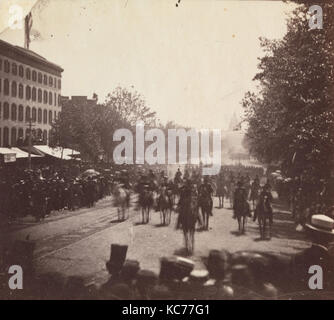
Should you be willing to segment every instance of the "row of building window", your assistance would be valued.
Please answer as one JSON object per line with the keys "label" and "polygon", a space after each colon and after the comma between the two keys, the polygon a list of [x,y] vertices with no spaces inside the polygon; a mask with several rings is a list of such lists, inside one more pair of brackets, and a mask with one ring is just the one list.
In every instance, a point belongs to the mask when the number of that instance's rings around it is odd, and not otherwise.
{"label": "row of building window", "polygon": [[[1,146],[2,136],[2,132],[3,134],[3,141],[2,146],[5,147],[14,147],[18,145],[19,143],[23,143],[25,138],[24,137],[24,129],[22,128],[16,129],[18,128],[13,127],[10,131],[8,127],[4,127],[3,130],[0,127],[0,144]],[[50,137],[50,131],[38,129],[37,130],[33,129],[31,130],[33,142],[34,141],[43,141],[44,144],[47,144],[48,134]],[[25,129],[25,135],[26,139],[28,137],[30,133],[30,129],[28,128],[29,129]],[[9,133],[11,133],[11,137],[9,140]]]}
{"label": "row of building window", "polygon": [[61,79],[56,80],[58,79],[56,77],[48,76],[45,73],[44,75],[40,72],[38,72],[27,67],[26,68],[24,72],[24,67],[21,65],[17,66],[16,62],[11,63],[7,60],[4,60],[4,64],[1,58],[0,59],[0,70],[1,72],[3,67],[4,72],[8,73],[12,73],[14,76],[18,75],[23,78],[24,77],[24,75],[27,80],[31,80],[38,83],[50,86],[56,88],[61,89]]}
{"label": "row of building window", "polygon": [[[57,106],[60,106],[61,95],[54,93],[46,91],[48,90],[36,89],[35,87],[25,86],[25,99],[28,100],[37,101],[41,103]],[[4,95],[8,96],[17,97],[23,100],[24,96],[24,87],[22,84],[16,85],[18,84],[14,81],[11,82],[11,86],[8,79],[4,79],[3,84],[3,89]],[[0,94],[2,91],[2,79],[0,79]]]}
{"label": "row of building window", "polygon": [[29,121],[47,124],[48,122],[51,126],[53,119],[53,114],[55,120],[57,117],[57,112],[52,113],[51,109],[49,111],[45,109],[43,110],[40,108],[36,109],[35,107],[30,108],[29,106],[26,107],[24,112],[24,107],[21,105],[17,106],[16,104],[12,104],[10,109],[9,105],[6,101],[3,105],[3,114],[2,111],[1,102],[0,105],[0,119],[16,121],[24,121],[29,122]]}

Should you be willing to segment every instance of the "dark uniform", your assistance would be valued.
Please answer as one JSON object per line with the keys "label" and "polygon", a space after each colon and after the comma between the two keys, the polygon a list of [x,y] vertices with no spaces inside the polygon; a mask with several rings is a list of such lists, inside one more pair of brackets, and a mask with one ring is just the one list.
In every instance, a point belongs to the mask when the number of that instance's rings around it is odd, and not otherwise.
{"label": "dark uniform", "polygon": [[175,175],[174,180],[175,183],[178,184],[182,182],[182,174],[179,168],[178,169]]}
{"label": "dark uniform", "polygon": [[212,196],[214,190],[212,186],[209,182],[207,178],[205,178],[204,183],[200,185],[198,190],[199,196],[199,201],[201,202],[202,200],[209,199],[210,215],[212,216],[213,203]]}
{"label": "dark uniform", "polygon": [[187,180],[183,186],[180,190],[180,197],[178,205],[178,210],[179,214],[176,227],[177,229],[181,228],[182,225],[182,221],[184,217],[184,209],[189,203],[191,201],[195,198],[197,198],[198,194],[196,188],[192,185],[191,180]]}
{"label": "dark uniform", "polygon": [[233,209],[234,213],[233,218],[235,219],[238,214],[245,212],[243,211],[248,210],[248,215],[251,216],[250,213],[249,206],[247,200],[247,195],[246,190],[243,186],[241,182],[239,181],[237,185],[237,187],[234,193]]}

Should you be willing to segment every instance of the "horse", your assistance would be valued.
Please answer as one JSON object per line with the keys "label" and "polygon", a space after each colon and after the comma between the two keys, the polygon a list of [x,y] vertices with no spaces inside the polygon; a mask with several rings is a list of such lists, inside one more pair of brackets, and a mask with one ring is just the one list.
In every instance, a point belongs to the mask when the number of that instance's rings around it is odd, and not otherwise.
{"label": "horse", "polygon": [[149,190],[146,188],[143,189],[139,191],[139,196],[138,203],[141,208],[142,214],[142,222],[143,224],[147,224],[149,222],[150,218],[150,209],[153,207],[154,203],[154,198],[153,191]]}
{"label": "horse", "polygon": [[272,226],[272,215],[273,213],[272,208],[270,204],[270,200],[268,196],[264,194],[264,196],[259,202],[256,207],[254,217],[254,219],[252,220],[256,221],[256,217],[258,219],[260,232],[260,236],[262,240],[265,239],[266,232],[267,220],[269,221],[269,239],[271,238]]}
{"label": "horse", "polygon": [[171,189],[172,194],[171,198],[173,203],[173,207],[178,201],[180,196],[180,190],[182,185],[181,183],[177,183],[173,182],[170,186],[170,191]]}
{"label": "horse", "polygon": [[119,221],[123,221],[127,219],[129,215],[130,199],[130,192],[119,184],[116,184],[113,189],[112,193],[114,197],[114,206],[117,207],[118,219]]}
{"label": "horse", "polygon": [[192,254],[194,250],[194,236],[196,223],[198,219],[198,202],[196,196],[191,195],[182,201],[182,205],[180,208],[179,219],[178,224],[180,224],[184,235],[185,242],[185,246],[188,254]]}
{"label": "horse", "polygon": [[204,230],[208,230],[209,228],[209,219],[211,211],[212,205],[212,200],[210,196],[208,195],[200,194],[198,200],[198,204],[201,209],[202,218],[203,224],[203,228]]}
{"label": "horse", "polygon": [[237,199],[234,199],[234,204],[233,206],[234,214],[238,221],[238,229],[241,234],[245,233],[245,225],[247,221],[247,216],[250,216],[250,208],[248,203],[245,199],[237,201]]}
{"label": "horse", "polygon": [[157,200],[157,205],[159,212],[160,210],[161,225],[169,225],[171,221],[171,212],[173,208],[173,204],[172,195],[171,191],[167,190],[164,186],[161,190]]}
{"label": "horse", "polygon": [[216,193],[219,200],[219,208],[223,208],[224,206],[224,197],[228,196],[227,195],[227,189],[225,185],[222,182],[218,181],[217,186],[217,193]]}
{"label": "horse", "polygon": [[230,205],[230,209],[233,209],[234,198],[235,184],[232,182],[231,181],[228,185],[227,190],[227,198],[229,198]]}
{"label": "horse", "polygon": [[255,185],[252,185],[251,188],[249,201],[250,200],[252,204],[252,210],[256,210],[255,209],[258,203],[259,197],[259,195],[260,187]]}

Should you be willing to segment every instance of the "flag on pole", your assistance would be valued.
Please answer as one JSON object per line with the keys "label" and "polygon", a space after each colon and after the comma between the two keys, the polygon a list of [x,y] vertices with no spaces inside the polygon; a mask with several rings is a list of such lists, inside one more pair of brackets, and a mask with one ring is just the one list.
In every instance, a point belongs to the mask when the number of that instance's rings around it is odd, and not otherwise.
{"label": "flag on pole", "polygon": [[33,23],[31,11],[25,18],[25,42],[24,47],[29,50],[29,46],[31,41],[30,37],[30,33],[32,26]]}

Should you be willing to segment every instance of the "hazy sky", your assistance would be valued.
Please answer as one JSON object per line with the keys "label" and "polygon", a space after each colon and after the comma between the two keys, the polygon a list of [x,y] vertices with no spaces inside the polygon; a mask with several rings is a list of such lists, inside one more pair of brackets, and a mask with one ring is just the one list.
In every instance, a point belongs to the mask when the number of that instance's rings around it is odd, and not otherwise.
{"label": "hazy sky", "polygon": [[[95,91],[101,100],[118,85],[130,88],[132,86],[145,97],[149,106],[156,111],[162,122],[173,120],[180,124],[201,128],[226,128],[233,113],[241,114],[242,110],[240,103],[245,92],[254,87],[252,80],[257,70],[258,58],[262,53],[258,38],[262,36],[270,38],[281,38],[286,32],[286,12],[290,12],[293,6],[277,1],[238,1],[182,0],[177,8],[175,0],[40,0],[33,9],[33,29],[40,33],[40,37],[31,43],[31,49],[64,68],[62,95],[91,95]],[[36,0],[0,0],[1,39],[23,46],[23,29],[10,29],[7,22],[10,18],[9,9],[11,5],[18,4],[22,6],[24,14],[29,11]]]}

